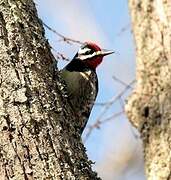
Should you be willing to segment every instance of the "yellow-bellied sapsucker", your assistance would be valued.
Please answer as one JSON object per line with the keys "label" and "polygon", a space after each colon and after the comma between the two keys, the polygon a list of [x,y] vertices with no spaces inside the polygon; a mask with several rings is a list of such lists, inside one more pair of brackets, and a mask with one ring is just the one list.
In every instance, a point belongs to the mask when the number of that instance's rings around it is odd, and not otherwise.
{"label": "yellow-bellied sapsucker", "polygon": [[78,115],[79,119],[77,124],[81,135],[87,123],[89,116],[97,95],[98,91],[98,80],[97,76],[96,71],[97,66],[102,62],[104,56],[108,55],[113,53],[113,51],[103,50],[100,47],[93,43],[89,42],[87,42],[81,46],[77,53],[72,60],[65,68],[61,70],[61,76],[65,82],[67,86],[68,95],[73,108],[75,113]]}

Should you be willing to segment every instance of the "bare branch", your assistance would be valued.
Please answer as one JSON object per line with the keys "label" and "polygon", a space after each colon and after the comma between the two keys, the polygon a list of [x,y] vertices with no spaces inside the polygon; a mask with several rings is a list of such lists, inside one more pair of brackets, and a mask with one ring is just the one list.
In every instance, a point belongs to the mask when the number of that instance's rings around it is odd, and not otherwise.
{"label": "bare branch", "polygon": [[42,22],[45,27],[49,30],[56,34],[57,36],[61,38],[60,41],[63,41],[69,44],[71,44],[75,43],[81,45],[79,44],[83,44],[84,43],[78,40],[73,39],[65,36],[53,29],[43,22]]}
{"label": "bare branch", "polygon": [[129,88],[133,89],[133,87],[129,84],[126,83],[118,78],[114,75],[113,74],[112,79],[127,87],[128,85],[129,87]]}
{"label": "bare branch", "polygon": [[59,52],[57,52],[56,57],[57,55],[57,59],[61,59],[65,61],[70,61],[70,59],[63,54]]}
{"label": "bare branch", "polygon": [[95,105],[102,106],[107,106],[108,109],[111,105],[112,105],[118,100],[119,100],[121,96],[122,96],[126,93],[128,89],[132,89],[132,85],[137,81],[134,80],[130,82],[117,96],[113,97],[110,101],[102,103],[95,103]]}
{"label": "bare branch", "polygon": [[84,143],[85,143],[91,134],[92,132],[95,128],[99,129],[101,125],[109,121],[113,120],[118,117],[124,114],[124,111],[120,111],[122,112],[119,112],[110,116],[111,117],[106,118],[102,120],[98,120],[93,124],[87,127],[88,129],[88,131],[84,139]]}

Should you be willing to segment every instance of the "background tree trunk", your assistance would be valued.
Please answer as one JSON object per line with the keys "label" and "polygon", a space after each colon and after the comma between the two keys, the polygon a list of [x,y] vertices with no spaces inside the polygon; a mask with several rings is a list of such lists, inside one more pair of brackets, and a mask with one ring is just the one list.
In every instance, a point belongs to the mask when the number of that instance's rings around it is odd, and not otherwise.
{"label": "background tree trunk", "polygon": [[171,1],[169,0],[129,0],[130,10],[132,18],[132,25],[136,43],[137,57],[137,86],[132,96],[128,100],[126,107],[127,114],[132,123],[139,129],[143,140],[146,169],[146,173],[149,180],[171,180]]}
{"label": "background tree trunk", "polygon": [[20,0],[4,0],[0,2],[0,179],[15,179],[19,180],[26,179],[90,179],[98,179],[95,173],[91,169],[91,163],[87,158],[84,147],[81,142],[80,137],[75,130],[74,125],[76,118],[67,102],[67,97],[64,91],[64,87],[59,78],[57,70],[54,69],[54,59],[50,51],[50,47],[44,36],[44,31],[41,23],[37,16],[34,4],[32,0],[18,1]]}

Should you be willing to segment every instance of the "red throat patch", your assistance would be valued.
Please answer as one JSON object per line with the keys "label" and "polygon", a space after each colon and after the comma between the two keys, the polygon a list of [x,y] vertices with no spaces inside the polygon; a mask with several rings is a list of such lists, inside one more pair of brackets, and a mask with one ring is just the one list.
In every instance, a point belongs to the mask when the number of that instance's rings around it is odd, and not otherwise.
{"label": "red throat patch", "polygon": [[93,69],[96,69],[99,64],[101,64],[103,57],[96,57],[96,58],[89,60],[87,60],[86,64]]}

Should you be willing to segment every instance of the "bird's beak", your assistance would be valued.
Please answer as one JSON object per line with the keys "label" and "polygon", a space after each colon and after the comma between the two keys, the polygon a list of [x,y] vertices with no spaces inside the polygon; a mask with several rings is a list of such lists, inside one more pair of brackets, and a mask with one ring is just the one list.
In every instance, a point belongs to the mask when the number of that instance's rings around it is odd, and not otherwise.
{"label": "bird's beak", "polygon": [[102,50],[97,52],[97,55],[102,56],[104,56],[109,55],[114,53],[114,51],[104,49]]}

